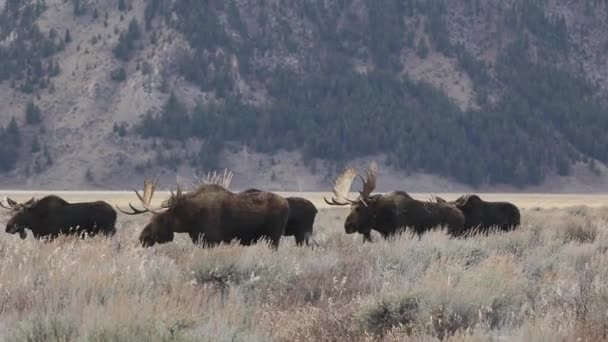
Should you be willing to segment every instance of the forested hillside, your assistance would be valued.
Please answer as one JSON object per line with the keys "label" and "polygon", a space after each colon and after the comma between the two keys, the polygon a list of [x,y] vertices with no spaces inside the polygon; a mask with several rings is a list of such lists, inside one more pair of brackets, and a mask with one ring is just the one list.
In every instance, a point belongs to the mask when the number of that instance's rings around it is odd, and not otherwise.
{"label": "forested hillside", "polygon": [[[607,97],[608,5],[603,1],[514,0],[510,1],[449,0],[317,0],[295,1],[269,0],[118,0],[107,5],[91,0],[54,1],[9,0],[4,3],[0,23],[0,96],[10,102],[4,113],[0,170],[7,177],[25,174],[52,183],[66,173],[61,164],[80,171],[84,184],[114,185],[156,170],[202,170],[230,166],[225,154],[243,149],[270,156],[287,151],[302,153],[299,171],[317,174],[321,185],[334,171],[355,160],[384,155],[386,166],[410,174],[432,174],[474,187],[506,184],[521,187],[540,184],[548,177],[571,175],[572,165],[583,165],[597,175],[608,161],[608,108]],[[276,180],[274,157],[269,165],[250,165],[251,170],[270,168]]]}

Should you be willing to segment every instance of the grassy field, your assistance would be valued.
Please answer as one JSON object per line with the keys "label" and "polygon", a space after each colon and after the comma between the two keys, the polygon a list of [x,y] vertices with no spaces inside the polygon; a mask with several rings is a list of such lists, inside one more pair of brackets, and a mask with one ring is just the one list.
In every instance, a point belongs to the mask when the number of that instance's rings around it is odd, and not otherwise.
{"label": "grassy field", "polygon": [[[210,249],[197,248],[183,235],[173,243],[145,249],[138,246],[137,237],[150,216],[129,217],[119,216],[118,234],[110,240],[99,238],[83,241],[66,238],[47,243],[5,234],[0,238],[0,341],[377,341],[432,341],[443,339],[457,341],[589,341],[606,340],[608,322],[608,209],[571,206],[578,204],[605,205],[606,199],[600,196],[576,197],[572,203],[549,196],[519,195],[517,203],[523,207],[523,226],[517,231],[459,240],[451,239],[442,231],[431,232],[418,239],[407,234],[394,241],[383,241],[376,235],[374,244],[362,244],[362,236],[345,234],[342,226],[347,209],[321,209],[315,224],[315,237],[322,247],[314,250],[296,247],[292,237],[285,239],[276,253],[263,244],[250,247],[226,246]],[[130,200],[128,195],[107,195],[115,204]],[[74,200],[80,198],[73,194],[67,199]]]}

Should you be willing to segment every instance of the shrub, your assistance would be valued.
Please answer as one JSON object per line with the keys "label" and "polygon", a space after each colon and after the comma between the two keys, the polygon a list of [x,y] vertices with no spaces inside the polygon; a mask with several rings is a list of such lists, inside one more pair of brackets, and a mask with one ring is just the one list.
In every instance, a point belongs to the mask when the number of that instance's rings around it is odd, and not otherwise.
{"label": "shrub", "polygon": [[122,67],[120,67],[112,71],[110,76],[112,80],[117,82],[121,82],[126,80],[127,76],[126,70]]}
{"label": "shrub", "polygon": [[409,294],[398,298],[390,298],[384,299],[375,305],[369,308],[364,312],[363,317],[367,329],[377,334],[382,334],[394,327],[399,326],[404,326],[409,334],[419,313],[420,300],[415,295]]}

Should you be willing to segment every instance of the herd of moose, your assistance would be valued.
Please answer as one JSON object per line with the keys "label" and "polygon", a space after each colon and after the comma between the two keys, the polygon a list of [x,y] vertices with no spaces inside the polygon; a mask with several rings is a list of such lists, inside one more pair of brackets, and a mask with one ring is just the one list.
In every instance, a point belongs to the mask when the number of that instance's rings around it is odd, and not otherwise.
{"label": "herd of moose", "polygon": [[[139,240],[143,246],[147,247],[172,241],[175,233],[188,233],[194,243],[209,246],[230,242],[236,239],[243,245],[249,245],[266,238],[274,249],[278,248],[282,236],[294,236],[297,245],[318,245],[312,236],[314,220],[318,210],[309,200],[298,197],[283,197],[271,192],[254,189],[249,189],[236,193],[219,184],[203,184],[188,192],[183,192],[179,183],[176,191],[157,208],[151,208],[151,201],[158,181],[145,179],[143,193],[134,190],[141,205],[140,209],[129,203],[130,211],[115,207],[126,215],[154,214],[142,231]],[[461,237],[480,232],[486,233],[494,229],[506,231],[516,228],[520,223],[520,213],[517,207],[508,202],[486,202],[476,195],[464,195],[454,201],[446,201],[438,197],[433,200],[421,201],[412,198],[406,192],[398,191],[382,194],[372,194],[376,186],[377,165],[372,162],[364,177],[351,167],[336,179],[332,191],[334,195],[330,200],[324,198],[326,203],[332,206],[350,206],[350,212],[343,225],[347,234],[358,232],[363,235],[365,241],[371,242],[371,230],[376,230],[385,238],[390,238],[410,227],[420,237],[424,232],[437,227],[444,227],[452,237]],[[33,198],[21,204],[7,197],[4,203],[0,200],[0,207],[11,210],[12,216],[6,224],[6,233],[19,234],[23,240],[27,235],[25,229],[29,229],[36,239],[52,239],[60,235],[94,236],[100,233],[108,237],[115,234],[117,214],[112,206],[104,201],[76,203],[69,203],[56,195],[50,195],[37,200]],[[358,176],[363,186],[356,199],[349,199],[348,194],[353,182]]]}

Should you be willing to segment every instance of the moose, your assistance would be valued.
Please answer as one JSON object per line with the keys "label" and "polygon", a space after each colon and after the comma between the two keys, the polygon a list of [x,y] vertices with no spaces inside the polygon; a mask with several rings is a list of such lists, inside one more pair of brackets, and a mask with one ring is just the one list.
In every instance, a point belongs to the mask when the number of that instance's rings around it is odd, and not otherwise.
{"label": "moose", "polygon": [[463,233],[469,233],[476,231],[485,233],[489,232],[493,228],[504,231],[509,231],[514,229],[520,225],[520,211],[514,204],[507,202],[489,202],[482,200],[478,195],[470,194],[460,196],[455,200],[449,202],[440,197],[435,197],[436,202],[452,205],[464,213],[465,221]]}
{"label": "moose", "polygon": [[144,209],[138,209],[129,202],[132,211],[126,211],[116,207],[122,212],[129,215],[136,215],[149,212],[155,214],[141,233],[139,239],[143,247],[147,247],[172,241],[175,233],[188,233],[193,243],[205,246],[215,246],[222,242],[228,243],[236,239],[243,245],[249,245],[263,238],[268,239],[274,249],[278,248],[280,239],[283,235],[289,215],[289,205],[286,199],[269,192],[234,193],[217,184],[203,184],[190,192],[184,193],[179,182],[176,193],[171,192],[171,196],[161,204],[160,208],[154,209],[150,206],[157,182],[146,179],[144,183],[143,195],[134,190]]}
{"label": "moose", "polygon": [[[289,204],[290,210],[289,218],[285,230],[284,236],[294,236],[297,246],[302,246],[304,242],[309,246],[311,241],[317,248],[319,245],[312,236],[313,230],[313,224],[318,210],[311,201],[301,197],[285,197]],[[252,188],[242,191],[242,193],[246,193],[261,192],[261,190]]]}
{"label": "moose", "polygon": [[[462,231],[465,220],[463,213],[454,207],[444,203],[432,203],[416,200],[403,191],[396,191],[385,194],[372,194],[376,186],[377,165],[373,161],[366,173],[366,179],[353,168],[349,168],[335,180],[332,190],[334,197],[330,200],[324,198],[326,204],[334,206],[350,206],[351,210],[344,223],[344,227],[347,234],[358,232],[364,236],[364,242],[371,241],[371,229],[376,230],[385,238],[389,238],[409,227],[420,237],[424,232],[439,226],[447,227],[449,234],[457,235]],[[353,181],[357,176],[361,179],[363,186],[358,198],[353,200],[347,198]]]}
{"label": "moose", "polygon": [[25,229],[30,229],[36,239],[53,239],[61,235],[94,236],[101,233],[107,237],[116,234],[115,226],[117,214],[110,204],[102,201],[74,203],[70,203],[55,195],[50,195],[39,199],[32,198],[26,202],[20,203],[6,196],[7,205],[0,201],[0,206],[11,211],[13,215],[6,225],[6,232],[10,234],[18,234],[24,240],[27,236]]}

